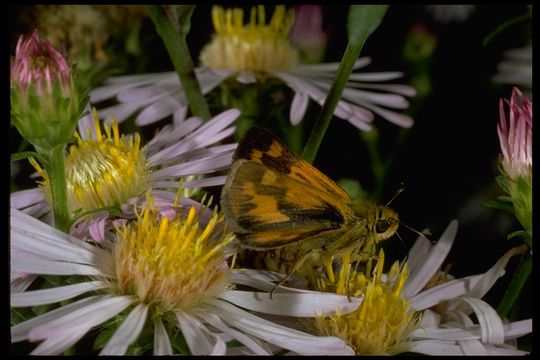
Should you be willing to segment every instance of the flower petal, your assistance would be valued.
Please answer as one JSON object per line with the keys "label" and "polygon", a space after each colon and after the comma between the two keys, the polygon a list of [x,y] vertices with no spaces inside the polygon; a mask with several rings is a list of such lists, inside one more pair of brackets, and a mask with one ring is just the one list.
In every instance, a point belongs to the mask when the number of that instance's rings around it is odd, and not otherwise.
{"label": "flower petal", "polygon": [[169,337],[161,319],[157,317],[154,320],[154,346],[153,355],[172,355],[173,351],[171,343]]}
{"label": "flower petal", "polygon": [[202,311],[197,315],[203,319],[211,325],[229,335],[243,344],[251,350],[257,355],[272,355],[272,353],[266,344],[262,343],[253,338],[248,335],[234,329],[226,325],[219,317],[219,316],[211,312]]}
{"label": "flower petal", "polygon": [[64,351],[78,342],[88,332],[88,328],[75,326],[70,328],[70,332],[62,335],[63,336],[51,337],[46,339],[34,349],[31,353],[31,355],[61,355]]}
{"label": "flower petal", "polygon": [[299,124],[303,118],[306,112],[309,99],[308,95],[304,93],[300,92],[296,92],[293,99],[290,110],[290,121],[293,126],[295,126]]}
{"label": "flower petal", "polygon": [[352,298],[348,300],[347,296],[328,293],[313,292],[300,294],[298,293],[273,293],[271,299],[269,293],[262,292],[242,291],[225,291],[220,298],[243,308],[268,314],[301,317],[312,317],[323,314],[334,316],[338,310],[344,315],[357,309],[361,302],[360,298]]}
{"label": "flower petal", "polygon": [[176,312],[176,316],[178,320],[178,324],[187,343],[190,350],[193,355],[225,355],[226,351],[226,345],[222,339],[207,329],[205,325],[189,314],[182,312]]}
{"label": "flower petal", "polygon": [[94,281],[90,282],[87,282],[64,286],[38,290],[34,290],[21,293],[12,293],[10,299],[11,307],[21,307],[34,306],[48,304],[70,299],[84,293],[94,290],[105,288],[107,285],[101,281]]}
{"label": "flower petal", "polygon": [[283,348],[291,350],[304,355],[353,355],[354,353],[351,348],[347,346],[343,340],[333,337],[318,337],[279,325],[275,324],[251,314],[234,306],[227,302],[216,299],[212,299],[207,302],[216,307],[216,312],[221,313],[221,318],[236,328],[260,338],[266,341],[277,345]]}
{"label": "flower petal", "polygon": [[141,303],[134,308],[116,331],[105,346],[100,353],[100,355],[124,355],[129,345],[136,341],[142,330],[146,320],[149,306]]}
{"label": "flower petal", "polygon": [[86,306],[54,318],[47,322],[32,328],[28,334],[28,340],[33,341],[40,340],[52,337],[63,336],[70,333],[72,325],[78,330],[83,327],[89,330],[93,327],[101,324],[122,311],[136,300],[130,296],[103,296],[96,302]]}
{"label": "flower petal", "polygon": [[436,244],[432,248],[429,254],[422,259],[426,260],[420,265],[415,274],[411,273],[407,282],[401,294],[410,298],[419,292],[431,278],[435,272],[439,269],[451,248],[457,233],[458,225],[457,221],[453,220],[448,226]]}
{"label": "flower petal", "polygon": [[499,316],[493,308],[483,300],[476,298],[463,296],[456,299],[456,301],[463,301],[469,305],[477,316],[481,331],[481,339],[483,343],[500,344],[504,343],[504,331],[502,322]]}
{"label": "flower petal", "polygon": [[482,275],[475,275],[449,281],[429,289],[423,291],[409,299],[412,303],[411,307],[416,311],[427,309],[443,301],[453,299],[466,293],[482,278]]}

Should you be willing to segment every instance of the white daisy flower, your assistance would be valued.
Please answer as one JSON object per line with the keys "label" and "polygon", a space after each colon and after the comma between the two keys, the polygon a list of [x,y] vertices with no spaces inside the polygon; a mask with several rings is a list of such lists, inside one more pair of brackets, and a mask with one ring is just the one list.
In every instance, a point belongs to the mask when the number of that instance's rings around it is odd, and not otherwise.
{"label": "white daisy flower", "polygon": [[313,317],[317,311],[334,313],[339,306],[346,312],[356,309],[360,301],[333,294],[276,290],[271,300],[267,291],[236,290],[232,284],[245,285],[251,288],[268,288],[269,283],[259,279],[257,275],[265,273],[228,269],[223,250],[234,238],[232,234],[214,230],[223,220],[215,211],[207,225],[200,226],[195,207],[190,208],[187,216],[166,217],[160,215],[155,207],[149,206],[137,214],[136,221],[117,227],[113,237],[100,244],[89,243],[64,233],[16,209],[11,209],[11,271],[43,275],[69,276],[79,280],[68,285],[11,294],[11,307],[16,308],[68,302],[38,316],[15,325],[11,329],[11,342],[29,341],[41,343],[30,353],[36,355],[57,355],[74,345],[93,329],[103,332],[111,325],[119,325],[101,349],[100,355],[122,355],[139,340],[144,328],[153,334],[153,344],[138,344],[150,346],[154,355],[172,355],[180,332],[192,355],[224,355],[228,353],[228,340],[233,339],[242,344],[250,354],[271,355],[274,349],[286,349],[300,354],[349,355],[353,352],[342,340],[334,337],[318,337],[268,321],[242,308],[251,308],[260,313],[300,317]]}
{"label": "white daisy flower", "polygon": [[[377,355],[409,352],[433,355],[515,355],[527,353],[513,347],[511,341],[532,331],[532,319],[505,324],[490,305],[481,299],[502,274],[510,257],[516,254],[516,249],[509,251],[486,273],[453,280],[426,289],[426,285],[440,268],[452,245],[457,232],[457,221],[452,221],[435,246],[423,237],[419,238],[409,253],[407,261],[401,267],[397,261],[387,274],[382,274],[385,253],[381,251],[372,276],[369,266],[366,272],[347,274],[348,266],[342,268],[338,277],[329,272],[329,279],[320,279],[319,288],[340,294],[365,295],[359,309],[346,315],[322,316],[305,321],[312,332],[321,335],[334,335],[346,340],[356,353]],[[443,310],[440,315],[433,311],[433,306],[444,304]],[[478,320],[477,325],[471,316],[473,312]]]}
{"label": "white daisy flower", "polygon": [[[340,63],[300,64],[298,60],[298,51],[291,45],[288,36],[293,20],[292,10],[287,13],[284,6],[277,6],[270,22],[266,24],[264,5],[251,10],[249,24],[243,24],[244,16],[242,9],[224,9],[218,6],[212,7],[212,19],[216,33],[211,41],[201,51],[200,58],[202,66],[194,70],[203,94],[207,94],[229,78],[235,78],[239,83],[250,84],[269,77],[279,79],[295,92],[290,111],[290,121],[294,126],[304,118],[310,98],[323,105]],[[107,116],[114,113],[121,122],[139,110],[135,123],[141,126],[152,123],[171,115],[180,117],[187,109],[186,99],[175,72],[112,77],[105,81],[105,86],[94,89],[90,95],[93,104],[114,97],[121,103],[100,110],[100,115]],[[402,77],[401,72],[382,72],[364,73],[354,72],[350,77],[334,112],[334,116],[347,120],[361,130],[369,130],[375,113],[397,125],[408,128],[413,125],[412,117],[388,109],[406,109],[409,104],[405,97],[415,96],[416,90],[409,85],[380,83]],[[357,60],[354,70],[365,67],[371,62],[370,58],[362,57]]]}
{"label": "white daisy flower", "polygon": [[[237,109],[230,109],[205,122],[195,116],[164,127],[143,147],[139,135],[120,135],[117,123],[113,121],[112,125],[104,125],[105,133],[103,133],[96,113],[90,118],[83,119],[79,124],[79,132],[76,136],[78,142],[71,146],[65,158],[66,177],[68,193],[68,209],[72,215],[78,211],[89,212],[108,207],[120,208],[125,204],[144,196],[150,189],[158,200],[171,205],[175,197],[164,190],[183,188],[194,188],[221,185],[225,182],[226,175],[216,175],[216,172],[226,169],[231,162],[237,143],[215,145],[235,133],[235,127],[231,125],[240,113]],[[30,160],[43,179],[38,187],[11,193],[11,206],[37,218],[43,218],[47,223],[52,223],[49,180],[47,173],[35,160]],[[87,232],[97,241],[103,241],[106,220],[110,214],[106,211],[100,211],[71,229],[81,236]],[[207,174],[214,175],[204,178]]]}

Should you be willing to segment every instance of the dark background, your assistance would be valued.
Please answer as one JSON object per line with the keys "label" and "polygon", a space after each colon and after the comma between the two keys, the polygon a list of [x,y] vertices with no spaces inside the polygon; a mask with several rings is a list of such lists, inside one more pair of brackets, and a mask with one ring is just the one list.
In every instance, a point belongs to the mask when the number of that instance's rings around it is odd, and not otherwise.
{"label": "dark background", "polygon": [[[406,224],[419,230],[430,227],[435,241],[452,219],[458,219],[460,224],[456,240],[446,262],[453,263],[451,273],[457,277],[485,272],[509,249],[521,243],[517,240],[506,240],[507,234],[520,228],[512,216],[497,210],[482,207],[482,203],[502,194],[493,180],[497,174],[497,157],[500,152],[496,127],[499,117],[499,99],[511,97],[511,85],[494,85],[491,79],[497,72],[497,66],[505,50],[524,46],[531,35],[531,20],[518,23],[498,34],[484,47],[481,41],[502,23],[526,12],[526,6],[519,5],[477,5],[475,11],[463,22],[440,23],[435,20],[424,6],[392,5],[378,28],[367,41],[360,55],[372,56],[372,63],[364,71],[403,71],[406,75],[410,65],[403,58],[403,44],[412,25],[420,21],[438,37],[430,68],[432,93],[420,102],[411,101],[415,109],[415,124],[407,133],[404,141],[399,148],[395,148],[396,140],[402,130],[380,118],[376,118],[375,123],[380,133],[380,145],[383,156],[393,154],[393,164],[384,189],[383,198],[389,200],[403,181],[406,190],[391,204]],[[370,170],[368,151],[353,126],[347,122],[335,118],[331,124],[314,165],[335,180],[345,177],[358,179],[368,191],[374,189],[374,180]],[[339,61],[346,44],[346,6],[332,6],[324,5],[325,26],[330,32],[329,46],[326,61]],[[209,20],[210,6],[202,5],[195,9],[192,19],[192,30],[188,36],[188,42],[195,61],[202,46],[211,38],[212,26]],[[173,70],[161,41],[156,37],[146,52],[152,58],[147,72]],[[400,258],[412,245],[417,235],[401,227],[399,232],[403,240],[392,238],[386,246],[390,257]],[[17,20],[23,6],[10,6],[9,11],[9,36],[10,54],[14,54],[17,36],[25,29]],[[496,307],[518,261],[511,259],[506,273],[484,299]],[[529,280],[520,299],[516,319],[530,318],[532,311],[531,278]],[[316,116],[319,108],[311,105],[308,114]],[[150,33],[154,31],[153,24],[145,24],[144,31]],[[306,139],[312,121],[305,119]],[[407,82],[406,78],[394,82]],[[12,129],[10,135],[16,136]]]}

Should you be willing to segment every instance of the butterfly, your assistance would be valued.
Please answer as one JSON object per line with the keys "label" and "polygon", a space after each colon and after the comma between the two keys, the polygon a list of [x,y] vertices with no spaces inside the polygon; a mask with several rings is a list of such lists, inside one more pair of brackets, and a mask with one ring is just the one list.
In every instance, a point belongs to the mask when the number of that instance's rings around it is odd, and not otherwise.
{"label": "butterfly", "polygon": [[241,140],[233,156],[233,162],[221,194],[221,206],[226,218],[242,247],[259,251],[275,249],[294,245],[295,253],[297,257],[294,271],[311,252],[319,252],[327,258],[334,257],[351,250],[362,259],[374,255],[378,243],[391,237],[397,230],[399,223],[398,214],[387,206],[382,206],[366,200],[354,200],[337,184],[301,157],[292,151],[281,141],[268,131],[258,127],[251,127]]}

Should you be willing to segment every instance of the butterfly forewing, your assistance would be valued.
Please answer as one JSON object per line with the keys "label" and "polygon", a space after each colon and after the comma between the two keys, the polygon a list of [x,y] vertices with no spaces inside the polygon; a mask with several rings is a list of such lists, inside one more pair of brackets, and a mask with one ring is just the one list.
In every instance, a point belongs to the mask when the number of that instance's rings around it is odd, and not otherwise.
{"label": "butterfly forewing", "polygon": [[311,186],[307,186],[295,178],[268,166],[263,163],[250,160],[241,159],[234,162],[229,174],[222,197],[222,205],[226,215],[236,228],[237,237],[249,247],[270,248],[280,246],[304,239],[343,227],[354,215],[351,208],[346,205],[332,194]]}
{"label": "butterfly forewing", "polygon": [[239,145],[236,151],[233,159],[245,159],[258,162],[274,170],[282,173],[294,179],[331,195],[340,200],[346,204],[350,204],[352,200],[348,194],[333,181],[295,153],[291,151],[276,137],[269,132],[259,127],[252,127],[248,131]]}

